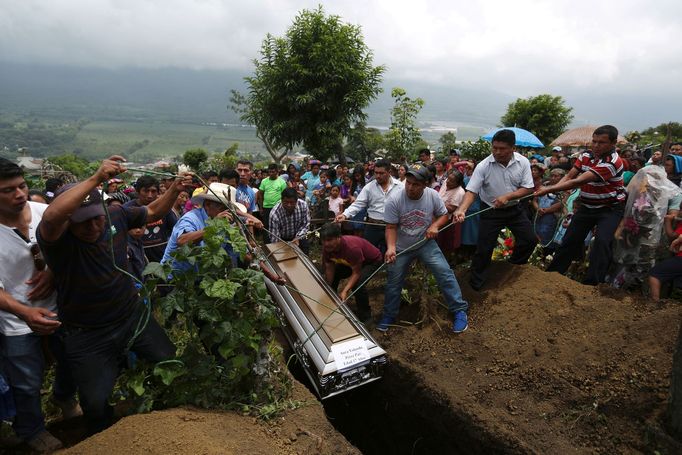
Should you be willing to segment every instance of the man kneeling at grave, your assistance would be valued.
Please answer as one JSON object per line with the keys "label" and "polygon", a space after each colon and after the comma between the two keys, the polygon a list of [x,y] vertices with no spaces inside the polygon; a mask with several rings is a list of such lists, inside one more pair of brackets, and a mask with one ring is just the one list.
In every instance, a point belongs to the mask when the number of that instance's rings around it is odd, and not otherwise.
{"label": "man kneeling at grave", "polygon": [[387,331],[390,325],[394,323],[398,315],[401,295],[405,277],[413,260],[417,257],[433,274],[450,310],[454,315],[453,331],[459,334],[468,328],[467,312],[469,304],[464,300],[458,283],[453,272],[436,242],[438,232],[448,221],[448,211],[436,191],[426,187],[432,176],[426,167],[416,165],[407,170],[404,190],[390,195],[385,204],[386,238],[387,250],[384,258],[388,265],[383,316],[376,328],[381,331]]}
{"label": "man kneeling at grave", "polygon": [[321,237],[323,245],[323,261],[325,268],[325,278],[335,291],[337,290],[341,279],[349,278],[339,293],[340,299],[345,301],[353,290],[357,307],[357,318],[364,323],[371,321],[371,312],[368,294],[366,289],[365,282],[382,263],[382,255],[379,249],[363,238],[349,235],[341,235],[341,224],[326,224],[321,231]]}

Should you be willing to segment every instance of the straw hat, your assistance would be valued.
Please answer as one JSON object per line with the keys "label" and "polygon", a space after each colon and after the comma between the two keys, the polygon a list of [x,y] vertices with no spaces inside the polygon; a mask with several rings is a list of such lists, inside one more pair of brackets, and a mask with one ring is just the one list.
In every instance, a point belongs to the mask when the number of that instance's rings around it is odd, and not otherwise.
{"label": "straw hat", "polygon": [[197,195],[192,198],[192,203],[197,204],[206,200],[217,202],[224,204],[226,207],[231,204],[241,211],[245,213],[247,210],[243,204],[236,202],[236,188],[226,184],[214,182],[210,184],[209,189]]}

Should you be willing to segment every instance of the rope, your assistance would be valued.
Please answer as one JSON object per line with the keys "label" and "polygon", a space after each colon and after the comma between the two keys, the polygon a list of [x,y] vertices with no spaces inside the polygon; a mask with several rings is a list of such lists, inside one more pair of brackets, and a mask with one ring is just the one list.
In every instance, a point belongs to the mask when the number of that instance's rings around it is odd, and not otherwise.
{"label": "rope", "polygon": [[[143,305],[143,312],[138,320],[135,330],[127,344],[124,352],[129,352],[135,341],[145,329],[151,316],[151,309],[152,305],[151,296],[147,293],[145,292],[144,283],[135,276],[127,271],[121,268],[116,264],[113,240],[114,234],[111,230],[113,226],[107,204],[102,196],[102,206],[106,216],[110,232],[109,239],[109,250],[112,263],[115,269],[131,278],[135,282],[140,284],[142,293],[147,295],[142,298],[148,299],[148,305]],[[105,192],[108,187],[108,183],[104,182],[102,191]]]}

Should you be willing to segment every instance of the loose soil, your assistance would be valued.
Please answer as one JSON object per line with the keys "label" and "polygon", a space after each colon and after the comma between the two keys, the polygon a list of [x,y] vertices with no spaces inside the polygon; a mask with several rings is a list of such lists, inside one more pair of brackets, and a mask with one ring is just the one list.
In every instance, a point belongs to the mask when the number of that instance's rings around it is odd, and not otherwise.
{"label": "loose soil", "polygon": [[[494,263],[484,292],[474,292],[466,286],[467,275],[458,276],[470,305],[470,327],[464,334],[452,334],[448,314],[433,298],[423,294],[424,284],[415,273],[409,285],[410,294],[422,297],[401,307],[401,327],[392,327],[386,335],[375,331],[376,340],[389,352],[390,364],[383,380],[323,402],[327,414],[309,393],[297,383],[294,398],[307,401],[310,405],[283,414],[272,424],[236,414],[182,408],[124,418],[108,430],[78,444],[63,453],[161,453],[165,454],[264,453],[362,453],[537,453],[547,454],[588,453],[675,453],[681,448],[665,438],[660,427],[667,400],[673,351],[682,315],[682,306],[672,300],[659,305],[634,295],[607,288],[584,286],[555,273],[546,273],[534,267]],[[379,315],[383,299],[381,279],[369,285],[374,313]]]}
{"label": "loose soil", "polygon": [[135,415],[124,418],[105,431],[59,453],[67,455],[90,454],[157,454],[161,455],[188,454],[196,455],[233,454],[359,454],[358,450],[347,442],[329,423],[319,402],[301,383],[295,382],[292,399],[302,401],[303,405],[297,409],[285,412],[283,416],[267,422],[233,412],[220,412],[189,408],[180,408]]}
{"label": "loose soil", "polygon": [[[440,416],[418,402],[414,402],[414,412],[434,422],[431,432],[436,433],[443,419],[453,421],[465,441],[460,445],[454,437],[452,449],[462,453],[490,451],[529,453],[630,453],[679,450],[655,439],[667,400],[673,352],[682,315],[682,306],[673,301],[659,305],[640,297],[608,288],[584,286],[556,273],[546,273],[533,266],[512,266],[506,263],[494,263],[485,292],[478,293],[466,286],[467,275],[460,276],[465,298],[470,302],[469,329],[463,334],[452,334],[446,311],[428,299],[401,307],[401,320],[425,322],[391,330],[377,339],[390,355],[393,370],[401,370],[419,389],[411,398],[435,402],[448,413]],[[424,283],[414,280],[411,294],[418,294]],[[382,296],[377,296],[374,308],[380,312]]]}

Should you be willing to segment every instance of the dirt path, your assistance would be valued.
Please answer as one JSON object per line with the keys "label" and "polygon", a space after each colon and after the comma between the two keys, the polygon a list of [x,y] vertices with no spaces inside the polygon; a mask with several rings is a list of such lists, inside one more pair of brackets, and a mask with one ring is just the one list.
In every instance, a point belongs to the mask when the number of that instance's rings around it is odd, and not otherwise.
{"label": "dirt path", "polygon": [[[434,322],[447,314],[442,309],[422,327],[395,328],[377,339],[389,353],[392,362],[414,376],[419,384],[448,403],[448,407],[488,437],[499,439],[510,450],[529,453],[631,453],[651,451],[646,441],[647,421],[659,419],[666,405],[673,350],[682,314],[682,307],[674,302],[659,306],[627,294],[584,286],[557,274],[549,274],[531,266],[514,267],[498,262],[494,267],[488,292],[476,293],[465,287],[465,296],[471,303],[469,330],[460,336],[450,333],[448,321],[442,320],[442,329]],[[401,317],[417,321],[423,316],[409,306],[401,310]]]}

